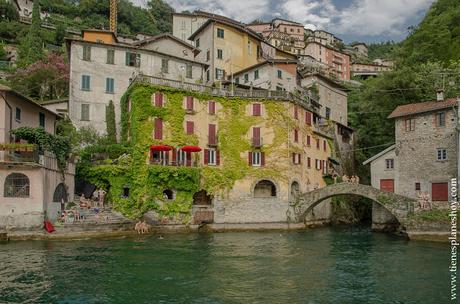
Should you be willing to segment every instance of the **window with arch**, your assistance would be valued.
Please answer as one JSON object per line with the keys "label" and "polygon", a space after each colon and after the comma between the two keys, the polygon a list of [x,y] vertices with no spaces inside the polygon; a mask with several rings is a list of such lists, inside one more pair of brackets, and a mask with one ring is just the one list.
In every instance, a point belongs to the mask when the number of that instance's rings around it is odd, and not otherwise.
{"label": "window with arch", "polygon": [[277,192],[275,184],[271,181],[267,180],[261,180],[255,185],[254,192],[254,197],[257,198],[266,198],[275,197],[277,196]]}
{"label": "window with arch", "polygon": [[29,197],[30,193],[30,183],[29,178],[25,175],[21,173],[12,173],[6,177],[4,185],[4,197]]}

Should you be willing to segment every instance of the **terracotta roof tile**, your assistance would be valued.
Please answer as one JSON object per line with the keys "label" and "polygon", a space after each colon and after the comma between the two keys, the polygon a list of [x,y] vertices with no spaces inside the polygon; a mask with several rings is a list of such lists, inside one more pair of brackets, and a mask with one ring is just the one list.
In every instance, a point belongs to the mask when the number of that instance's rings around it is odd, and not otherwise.
{"label": "terracotta roof tile", "polygon": [[403,105],[398,106],[387,118],[393,118],[410,115],[433,111],[452,107],[453,106],[457,106],[457,97],[453,98],[442,101],[433,101],[418,103],[414,103]]}

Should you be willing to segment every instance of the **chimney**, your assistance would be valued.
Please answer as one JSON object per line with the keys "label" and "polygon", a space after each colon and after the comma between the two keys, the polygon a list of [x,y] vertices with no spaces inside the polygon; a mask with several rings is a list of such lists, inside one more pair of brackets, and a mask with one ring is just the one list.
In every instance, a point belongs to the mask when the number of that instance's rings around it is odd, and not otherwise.
{"label": "chimney", "polygon": [[437,92],[437,96],[436,100],[439,102],[440,101],[444,101],[444,93],[442,89],[438,89]]}

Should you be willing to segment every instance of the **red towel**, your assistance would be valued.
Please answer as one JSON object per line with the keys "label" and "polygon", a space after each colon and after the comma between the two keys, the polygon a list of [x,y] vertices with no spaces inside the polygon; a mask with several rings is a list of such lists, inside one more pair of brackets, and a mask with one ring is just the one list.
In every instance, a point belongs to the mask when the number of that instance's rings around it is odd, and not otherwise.
{"label": "red towel", "polygon": [[55,231],[55,230],[51,222],[49,221],[44,221],[44,229],[49,233],[51,233]]}

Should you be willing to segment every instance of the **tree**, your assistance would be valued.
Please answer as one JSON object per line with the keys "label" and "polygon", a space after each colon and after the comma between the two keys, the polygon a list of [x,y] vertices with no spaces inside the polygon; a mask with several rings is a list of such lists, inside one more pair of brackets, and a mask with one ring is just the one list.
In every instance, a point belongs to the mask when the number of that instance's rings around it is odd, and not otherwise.
{"label": "tree", "polygon": [[115,112],[115,108],[112,100],[110,100],[109,104],[106,108],[106,118],[107,138],[109,143],[117,143],[116,130]]}
{"label": "tree", "polygon": [[19,59],[18,64],[20,67],[24,67],[36,62],[43,58],[44,53],[43,48],[43,42],[41,34],[41,29],[40,8],[39,1],[34,1],[33,5],[32,18],[32,23],[29,30],[27,35],[23,38],[19,47]]}
{"label": "tree", "polygon": [[55,35],[55,44],[59,46],[63,45],[66,34],[66,27],[64,24],[60,23],[56,28]]}
{"label": "tree", "polygon": [[12,3],[12,1],[4,0],[0,0],[0,20],[15,21],[19,19],[19,14],[15,8]]}
{"label": "tree", "polygon": [[0,61],[5,60],[6,58],[7,53],[6,52],[4,48],[4,46],[1,42],[0,45]]}

